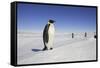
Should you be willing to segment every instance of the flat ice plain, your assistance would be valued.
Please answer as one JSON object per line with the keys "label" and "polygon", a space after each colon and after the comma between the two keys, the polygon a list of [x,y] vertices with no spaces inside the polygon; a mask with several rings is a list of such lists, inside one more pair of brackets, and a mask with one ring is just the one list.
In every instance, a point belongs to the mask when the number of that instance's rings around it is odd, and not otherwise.
{"label": "flat ice plain", "polygon": [[20,65],[25,64],[31,64],[46,63],[62,62],[82,61],[89,60],[96,60],[96,39],[94,37],[95,33],[93,32],[89,32],[87,33],[87,37],[84,37],[84,33],[74,33],[74,37],[73,39],[71,33],[56,33],[55,36],[54,41],[53,50],[50,50],[42,51],[43,47],[44,47],[43,42],[42,33],[38,33],[26,32],[18,32],[17,37],[18,35],[17,40],[17,60],[19,65],[22,64]]}

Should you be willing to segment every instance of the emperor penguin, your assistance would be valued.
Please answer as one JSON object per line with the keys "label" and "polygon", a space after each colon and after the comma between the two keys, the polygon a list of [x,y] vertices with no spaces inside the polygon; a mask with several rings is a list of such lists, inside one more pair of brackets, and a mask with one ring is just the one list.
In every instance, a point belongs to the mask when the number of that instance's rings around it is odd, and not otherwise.
{"label": "emperor penguin", "polygon": [[55,32],[54,23],[55,21],[50,19],[47,24],[46,24],[44,29],[43,32],[43,40],[44,46],[43,50],[52,50],[54,48],[52,48],[54,40],[54,36]]}

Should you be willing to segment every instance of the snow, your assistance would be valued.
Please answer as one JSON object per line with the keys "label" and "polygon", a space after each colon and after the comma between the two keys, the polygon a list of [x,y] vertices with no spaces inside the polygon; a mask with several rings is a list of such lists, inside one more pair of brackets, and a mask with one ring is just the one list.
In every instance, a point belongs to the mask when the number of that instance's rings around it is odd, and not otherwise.
{"label": "snow", "polygon": [[17,50],[18,48],[17,57],[18,62],[19,66],[21,64],[32,64],[45,63],[60,62],[64,62],[79,61],[92,60],[96,60],[96,39],[94,37],[95,33],[93,32],[89,32],[88,31],[87,36],[85,39],[84,34],[85,33],[74,33],[75,38],[74,36],[74,38],[71,37],[71,33],[56,33],[55,36],[53,48],[53,50],[50,50],[42,51],[43,47],[44,47],[42,37],[42,33],[36,33],[22,32],[18,32],[18,45]]}

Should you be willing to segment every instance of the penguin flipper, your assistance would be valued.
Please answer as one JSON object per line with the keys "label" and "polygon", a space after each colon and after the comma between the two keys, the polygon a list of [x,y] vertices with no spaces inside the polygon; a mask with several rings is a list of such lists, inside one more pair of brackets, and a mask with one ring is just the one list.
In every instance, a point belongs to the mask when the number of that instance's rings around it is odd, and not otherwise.
{"label": "penguin flipper", "polygon": [[47,24],[44,29],[43,34],[43,41],[47,43],[48,43],[49,39],[48,32],[50,24]]}

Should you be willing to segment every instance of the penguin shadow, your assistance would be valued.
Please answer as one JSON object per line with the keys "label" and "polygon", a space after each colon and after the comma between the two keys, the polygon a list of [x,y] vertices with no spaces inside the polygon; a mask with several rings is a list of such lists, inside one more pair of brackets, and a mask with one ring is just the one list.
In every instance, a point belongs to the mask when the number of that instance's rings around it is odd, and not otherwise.
{"label": "penguin shadow", "polygon": [[37,52],[42,51],[42,49],[32,49],[32,51]]}

